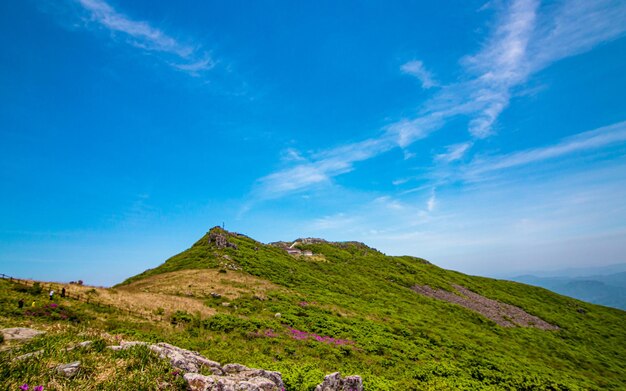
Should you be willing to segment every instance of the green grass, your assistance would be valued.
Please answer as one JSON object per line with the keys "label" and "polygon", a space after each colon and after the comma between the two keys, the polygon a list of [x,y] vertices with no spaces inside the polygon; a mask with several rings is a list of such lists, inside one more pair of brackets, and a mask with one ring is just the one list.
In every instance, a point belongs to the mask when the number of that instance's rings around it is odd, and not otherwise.
{"label": "green grass", "polygon": [[[129,283],[149,276],[186,269],[221,268],[225,262],[238,265],[243,272],[269,280],[284,289],[268,292],[265,300],[247,294],[231,301],[229,307],[220,306],[219,300],[205,300],[219,312],[208,318],[181,312],[176,326],[144,322],[110,314],[105,318],[78,302],[75,312],[83,314],[81,326],[147,341],[165,341],[181,347],[199,351],[209,358],[224,363],[235,362],[282,372],[287,390],[312,390],[330,371],[362,375],[366,390],[445,390],[468,389],[553,390],[626,389],[625,340],[626,312],[585,303],[541,289],[517,283],[469,276],[439,268],[419,258],[387,256],[360,243],[322,243],[299,246],[324,256],[325,262],[312,261],[306,257],[291,257],[279,248],[262,244],[244,236],[237,236],[213,229],[226,235],[238,248],[218,249],[204,237],[188,250],[125,282]],[[526,311],[560,327],[560,331],[546,331],[533,328],[503,328],[477,314],[459,306],[418,295],[409,288],[416,284],[451,290],[451,284],[459,284],[487,297],[518,306]],[[2,321],[18,323],[19,315],[12,310]],[[47,318],[46,322],[71,323]]]}

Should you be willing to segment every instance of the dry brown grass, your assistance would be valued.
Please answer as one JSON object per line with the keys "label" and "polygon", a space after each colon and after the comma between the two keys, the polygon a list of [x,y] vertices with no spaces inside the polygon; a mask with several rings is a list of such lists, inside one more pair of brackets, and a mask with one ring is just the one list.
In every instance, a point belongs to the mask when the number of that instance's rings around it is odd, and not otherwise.
{"label": "dry brown grass", "polygon": [[63,285],[71,296],[80,295],[82,301],[96,302],[139,313],[152,316],[162,310],[164,319],[178,310],[183,310],[189,313],[198,314],[204,317],[214,314],[215,310],[205,305],[203,301],[213,293],[217,293],[228,299],[234,299],[244,294],[251,294],[265,299],[268,291],[284,289],[268,281],[233,270],[223,274],[216,270],[207,269],[205,270],[186,270],[166,273],[150,277],[119,288],[106,288],[81,285],[43,284],[47,287],[53,285],[58,296]]}
{"label": "dry brown grass", "polygon": [[121,292],[145,292],[203,298],[209,297],[211,293],[215,292],[229,299],[235,299],[244,294],[252,294],[265,299],[267,292],[285,289],[266,280],[240,272],[232,271],[221,273],[217,270],[209,269],[201,270],[185,270],[161,274],[138,281],[117,289]]}
{"label": "dry brown grass", "polygon": [[[159,293],[144,292],[135,290],[106,288],[98,287],[74,285],[65,285],[67,292],[73,297],[80,294],[80,300],[85,301],[89,298],[89,301],[112,306],[122,310],[131,311],[148,316],[154,317],[156,313],[162,309],[164,318],[179,310],[183,310],[190,313],[199,314],[205,317],[214,314],[214,310],[204,304],[202,300],[198,298],[188,297],[182,297]],[[57,292],[60,291],[61,285],[59,285]]]}

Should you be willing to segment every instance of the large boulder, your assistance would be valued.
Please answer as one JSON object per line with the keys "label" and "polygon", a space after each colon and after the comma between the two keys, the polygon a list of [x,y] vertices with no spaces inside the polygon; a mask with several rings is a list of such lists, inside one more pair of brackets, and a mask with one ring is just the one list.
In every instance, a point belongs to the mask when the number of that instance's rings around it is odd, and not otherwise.
{"label": "large boulder", "polygon": [[340,372],[336,372],[329,375],[325,376],[324,381],[315,388],[315,391],[363,391],[363,387],[362,380],[360,376],[349,376],[342,378]]}
{"label": "large boulder", "polygon": [[273,371],[269,371],[262,369],[257,369],[249,368],[243,365],[234,363],[236,364],[228,364],[224,365],[223,370],[226,374],[235,377],[252,379],[255,378],[260,378],[267,379],[277,386],[279,390],[283,388],[284,384],[282,380],[282,376],[280,372]]}
{"label": "large boulder", "polygon": [[158,354],[161,358],[165,358],[170,360],[171,365],[186,372],[197,373],[201,367],[208,367],[215,375],[222,375],[223,373],[221,366],[218,362],[212,361],[207,359],[198,353],[184,349],[165,343],[157,343],[159,344],[149,346],[149,349]]}
{"label": "large boulder", "polygon": [[247,372],[245,373],[241,372],[236,374],[231,374],[224,376],[206,376],[195,373],[188,373],[183,376],[187,382],[191,391],[281,391],[285,389],[279,376],[278,381],[265,377],[260,373]]}

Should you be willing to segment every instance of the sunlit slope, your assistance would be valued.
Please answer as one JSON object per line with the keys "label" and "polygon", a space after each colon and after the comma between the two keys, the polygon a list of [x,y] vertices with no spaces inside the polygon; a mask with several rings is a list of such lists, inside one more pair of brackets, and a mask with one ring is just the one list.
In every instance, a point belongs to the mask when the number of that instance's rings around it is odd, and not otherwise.
{"label": "sunlit slope", "polygon": [[[387,256],[360,243],[299,242],[293,247],[313,252],[313,256],[292,256],[279,246],[262,244],[250,238],[214,228],[189,249],[169,259],[163,264],[128,280],[119,287],[144,285],[150,291],[150,280],[174,271],[207,270],[218,280],[220,274],[247,276],[250,280],[229,302],[227,307],[214,306],[219,313],[252,321],[270,321],[279,312],[282,327],[351,341],[350,349],[343,347],[334,356],[316,357],[307,349],[302,357],[296,351],[293,361],[315,364],[320,359],[357,372],[368,372],[405,389],[421,386],[461,388],[484,387],[528,389],[626,389],[626,371],[622,358],[626,356],[626,312],[581,302],[543,289],[512,282],[469,276],[439,268],[419,258]],[[434,289],[459,293],[455,286],[462,287],[491,300],[514,306],[554,326],[556,330],[545,330],[532,327],[503,327],[477,312],[459,305],[417,293],[414,286],[428,286]],[[213,282],[196,280],[195,273],[187,272],[187,286],[208,285]],[[206,296],[212,288],[195,288],[191,295]],[[243,347],[253,342],[238,341]]]}

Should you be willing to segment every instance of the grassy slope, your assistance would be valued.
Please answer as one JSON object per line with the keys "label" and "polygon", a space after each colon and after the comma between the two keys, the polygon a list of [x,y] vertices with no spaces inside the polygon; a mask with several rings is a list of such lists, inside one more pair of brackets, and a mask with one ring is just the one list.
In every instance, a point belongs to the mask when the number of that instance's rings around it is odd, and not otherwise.
{"label": "grassy slope", "polygon": [[[224,267],[228,264],[240,266],[247,273],[267,279],[292,293],[270,293],[267,302],[244,296],[232,302],[237,307],[217,308],[219,321],[241,323],[238,327],[248,330],[267,328],[280,331],[281,345],[272,345],[271,338],[243,338],[234,330],[220,333],[225,342],[242,350],[230,353],[221,350],[213,337],[201,337],[204,331],[215,336],[219,326],[205,324],[198,327],[195,338],[209,344],[219,357],[261,364],[284,370],[293,364],[329,371],[334,369],[363,374],[372,389],[455,388],[578,389],[622,389],[626,387],[626,368],[620,359],[626,352],[625,312],[580,302],[545,290],[517,283],[470,276],[442,269],[414,257],[390,257],[357,243],[337,245],[324,243],[298,246],[324,256],[326,262],[313,262],[305,257],[293,258],[278,248],[264,245],[244,236],[229,235],[229,240],[239,248],[217,249],[204,237],[190,249],[170,259],[162,265],[129,279],[128,283],[165,272],[187,269]],[[520,328],[507,329],[461,307],[417,295],[409,288],[415,284],[424,284],[449,290],[452,283],[459,284],[485,296],[518,306],[562,328],[557,332]],[[311,341],[291,341],[286,326],[311,333],[354,341],[355,345],[337,346]],[[280,323],[271,316],[277,312],[281,313]]]}
{"label": "grassy slope", "polygon": [[[0,279],[0,328],[17,327],[30,327],[47,333],[25,342],[5,341],[0,344],[0,390],[17,390],[24,384],[28,384],[31,390],[40,385],[46,390],[72,391],[77,390],[115,390],[157,390],[166,383],[169,390],[187,390],[186,384],[180,375],[174,372],[168,362],[161,360],[142,346],[124,351],[111,351],[105,346],[118,344],[121,338],[132,340],[138,335],[146,340],[155,341],[160,340],[159,334],[167,333],[170,327],[147,322],[137,318],[129,317],[114,308],[107,309],[77,301],[58,297],[52,302],[48,300],[46,292],[35,294],[19,285]],[[55,366],[75,361],[81,361],[81,369],[75,377],[68,379],[54,371]],[[16,360],[17,356],[43,350],[42,355],[26,360]],[[92,341],[91,347],[68,349],[86,340]],[[23,309],[18,309],[16,304],[21,297],[29,304]],[[34,307],[30,305],[32,301],[36,303]]]}
{"label": "grassy slope", "polygon": [[[626,389],[626,368],[621,359],[625,356],[625,312],[585,303],[522,284],[469,276],[444,270],[414,257],[389,257],[360,244],[316,244],[301,246],[323,256],[294,258],[277,248],[264,245],[242,236],[228,236],[238,249],[218,249],[204,237],[190,249],[170,259],[162,265],[128,280],[110,295],[130,295],[139,292],[171,295],[170,301],[189,299],[205,304],[211,316],[201,313],[177,314],[178,326],[141,321],[113,311],[106,313],[83,303],[67,301],[64,305],[82,315],[83,321],[77,325],[65,320],[27,317],[13,307],[20,294],[4,286],[8,284],[0,281],[0,327],[30,324],[56,331],[41,339],[52,346],[46,360],[56,362],[63,341],[77,337],[78,331],[121,335],[125,338],[167,342],[199,351],[209,358],[223,363],[234,362],[281,371],[288,390],[311,390],[327,373],[338,370],[345,374],[361,374],[367,390],[458,389]],[[527,311],[561,327],[559,332],[520,328],[503,328],[464,308],[418,295],[409,289],[414,283],[449,289],[452,283],[460,284],[488,297],[519,306]],[[86,361],[92,363],[85,375],[69,382],[62,389],[115,388],[115,382],[94,384],[99,364],[110,363],[120,375],[129,366],[130,385],[151,376],[161,382],[165,377],[163,364],[135,351],[133,356],[121,359],[108,352],[86,352]],[[34,372],[28,363],[10,363],[10,369],[0,373],[0,384],[17,384],[24,379],[52,385],[59,380],[47,371]],[[346,344],[321,343],[314,338],[294,339],[292,328],[319,336],[354,341]],[[134,367],[123,360],[135,363],[146,361],[145,366]],[[222,298],[211,298],[212,290],[223,294]],[[211,269],[193,274],[188,269]],[[6,356],[3,352],[0,356],[4,368]],[[104,354],[101,361],[93,359]],[[179,284],[180,291],[171,288]]]}

